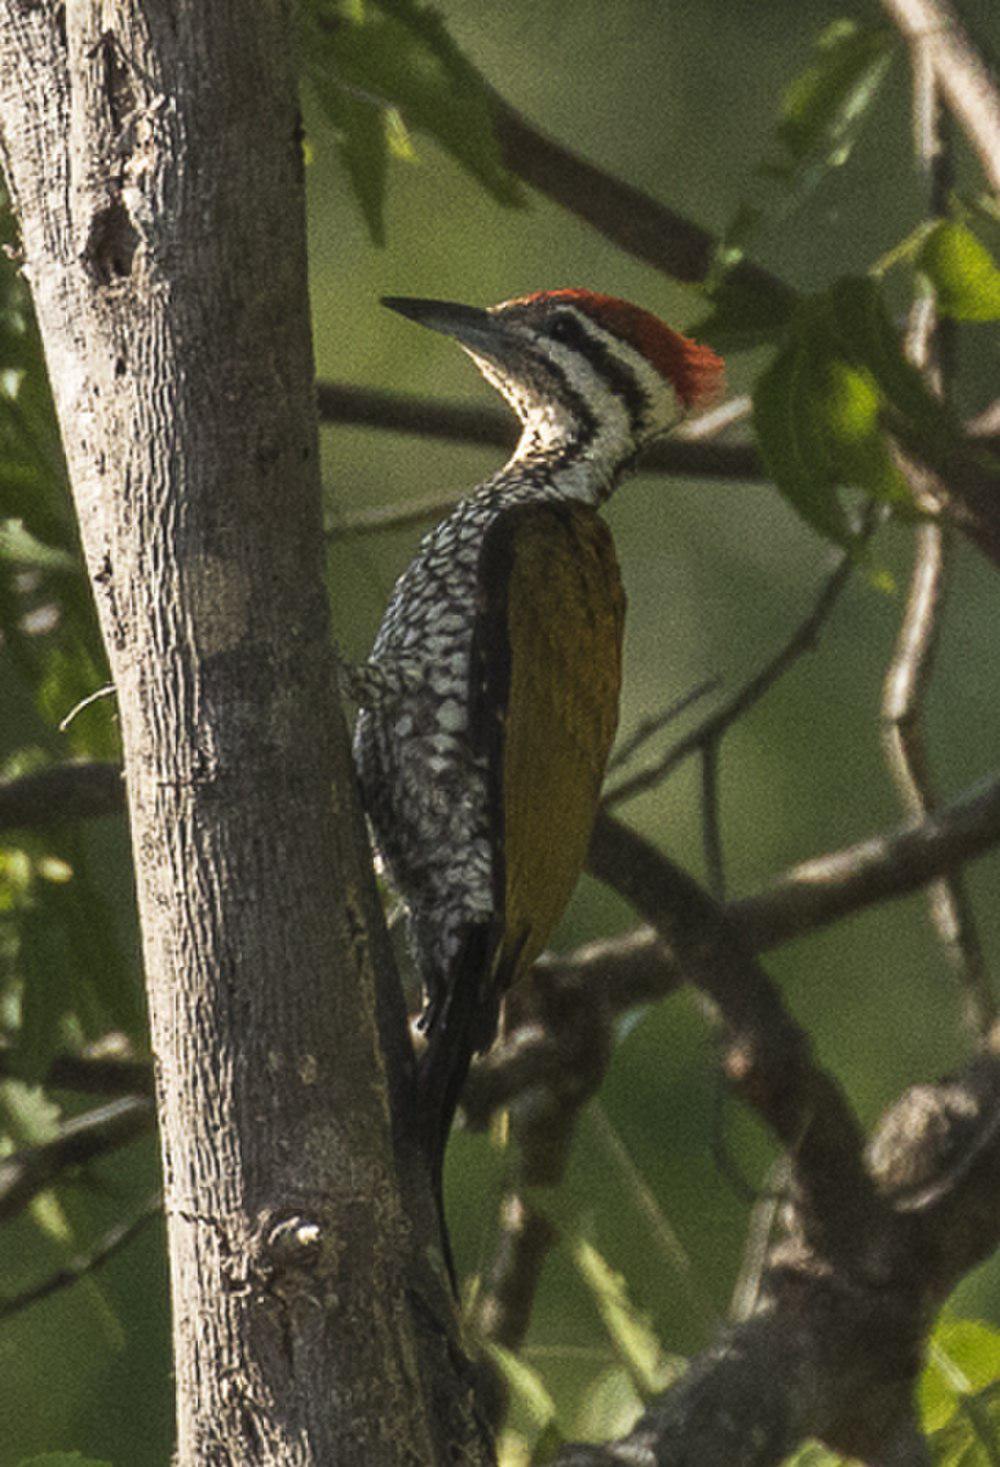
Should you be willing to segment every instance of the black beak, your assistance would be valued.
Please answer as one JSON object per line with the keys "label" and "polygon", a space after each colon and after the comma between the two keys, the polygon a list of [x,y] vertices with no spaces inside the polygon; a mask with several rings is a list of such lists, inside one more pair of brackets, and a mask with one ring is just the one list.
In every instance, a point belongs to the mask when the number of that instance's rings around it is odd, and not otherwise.
{"label": "black beak", "polygon": [[405,317],[436,331],[452,337],[472,351],[487,353],[495,347],[502,330],[500,323],[485,309],[451,302],[407,297],[382,297],[381,303]]}

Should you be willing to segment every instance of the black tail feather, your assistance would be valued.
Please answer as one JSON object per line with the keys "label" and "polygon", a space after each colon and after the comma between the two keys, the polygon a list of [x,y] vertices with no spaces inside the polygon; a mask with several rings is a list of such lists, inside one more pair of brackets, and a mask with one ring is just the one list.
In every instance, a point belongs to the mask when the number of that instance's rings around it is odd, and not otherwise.
{"label": "black tail feather", "polygon": [[435,1003],[429,1023],[426,1047],[418,1062],[417,1077],[420,1134],[432,1181],[439,1218],[443,1250],[452,1286],[457,1296],[457,1282],[444,1208],[443,1187],[444,1158],[451,1127],[474,1054],[488,1048],[496,1034],[500,1000],[489,975],[495,940],[493,923],[471,925],[443,985],[443,996]]}

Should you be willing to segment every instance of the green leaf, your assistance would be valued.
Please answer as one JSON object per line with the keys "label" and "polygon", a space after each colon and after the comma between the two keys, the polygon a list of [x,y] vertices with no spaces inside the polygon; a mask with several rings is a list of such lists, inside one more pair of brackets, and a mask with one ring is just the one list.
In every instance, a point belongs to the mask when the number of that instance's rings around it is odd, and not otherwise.
{"label": "green leaf", "polygon": [[966,321],[994,321],[1000,319],[1000,269],[988,249],[966,225],[954,221],[941,221],[927,235],[916,258],[917,267],[927,275],[935,291],[938,309],[944,315]]}
{"label": "green leaf", "polygon": [[954,1414],[947,1424],[931,1435],[930,1440],[932,1459],[937,1467],[997,1467],[1000,1462],[1000,1383],[995,1382],[981,1392],[965,1397],[961,1409]]}
{"label": "green leaf", "polygon": [[[814,59],[790,84],[783,97],[775,130],[776,154],[754,168],[749,191],[743,196],[719,246],[708,294],[716,300],[727,274],[768,226],[787,222],[830,170],[845,163],[886,77],[897,43],[893,28],[882,25],[862,26],[848,19],[832,24],[819,38]],[[720,303],[718,320],[714,312],[699,328],[710,342],[733,349],[773,337],[754,314],[752,300],[737,311]],[[788,291],[785,315],[793,298]]]}
{"label": "green leaf", "polygon": [[931,1436],[936,1462],[961,1463],[966,1467],[981,1463],[995,1467],[1000,1458],[1000,1332],[974,1320],[946,1319],[937,1326],[928,1348],[927,1362],[919,1384],[918,1400],[923,1428]]}
{"label": "green leaf", "polygon": [[830,1452],[817,1442],[808,1442],[793,1455],[785,1460],[781,1467],[852,1467],[848,1460]]}
{"label": "green leaf", "polygon": [[313,0],[303,14],[305,68],[319,100],[334,122],[359,200],[375,239],[381,238],[385,170],[387,151],[412,156],[405,129],[428,133],[504,205],[521,205],[524,191],[503,164],[493,125],[490,94],[481,76],[454,43],[437,11],[414,0],[373,0],[362,6],[354,0]]}
{"label": "green leaf", "polygon": [[668,1385],[677,1376],[676,1364],[665,1355],[647,1316],[630,1299],[624,1277],[611,1268],[595,1247],[586,1239],[579,1237],[572,1241],[571,1250],[573,1261],[592,1295],[609,1338],[641,1399],[648,1400]]}
{"label": "green leaf", "polygon": [[755,279],[751,285],[736,272],[724,270],[706,290],[711,306],[709,314],[691,326],[690,334],[719,350],[745,349],[776,341],[787,327],[794,312],[797,297],[793,291],[775,283],[773,288],[765,288]]}
{"label": "green leaf", "polygon": [[314,90],[333,126],[337,149],[345,166],[368,229],[374,242],[381,245],[385,242],[384,208],[389,152],[385,110],[372,100],[352,95],[339,85],[332,76],[314,69],[311,76]]}
{"label": "green leaf", "polygon": [[814,397],[818,389],[817,372],[822,368],[805,333],[797,331],[759,378],[753,393],[753,425],[765,467],[778,488],[804,520],[821,535],[843,546],[850,543],[853,530],[837,494],[840,480]]}
{"label": "green leaf", "polygon": [[573,1436],[590,1441],[607,1441],[626,1435],[633,1427],[644,1409],[644,1403],[636,1389],[630,1372],[622,1365],[616,1365],[600,1373],[589,1385],[583,1396],[581,1405],[573,1425]]}
{"label": "green leaf", "polygon": [[23,568],[41,570],[68,572],[75,575],[79,572],[79,563],[67,550],[46,544],[30,532],[22,519],[0,519],[0,559],[5,559]]}
{"label": "green leaf", "polygon": [[816,57],[790,85],[783,98],[777,132],[791,169],[818,162],[828,166],[838,166],[846,161],[864,117],[878,93],[896,50],[896,38],[891,28],[880,25],[863,26],[847,19],[835,22],[819,38]]}
{"label": "green leaf", "polygon": [[906,482],[896,466],[886,432],[887,424],[935,464],[960,440],[960,426],[903,354],[901,340],[889,317],[875,280],[847,277],[800,305],[782,347],[759,379],[754,394],[754,424],[763,457],[780,490],[805,519],[823,535],[847,546],[851,541],[851,525],[837,496],[841,487],[856,487],[910,515],[916,513]]}
{"label": "green leaf", "polygon": [[42,1078],[54,1054],[65,1043],[68,1024],[87,1037],[96,1037],[112,1027],[133,1033],[141,1029],[141,1000],[138,983],[124,960],[104,893],[91,879],[82,840],[71,831],[64,831],[42,851],[0,849],[0,912],[17,937],[12,966],[20,981],[20,1027],[8,1058],[9,1069],[28,1083]]}
{"label": "green leaf", "polygon": [[486,1341],[485,1350],[508,1386],[512,1396],[530,1422],[542,1433],[555,1423],[556,1411],[555,1404],[541,1376],[513,1352],[494,1342]]}

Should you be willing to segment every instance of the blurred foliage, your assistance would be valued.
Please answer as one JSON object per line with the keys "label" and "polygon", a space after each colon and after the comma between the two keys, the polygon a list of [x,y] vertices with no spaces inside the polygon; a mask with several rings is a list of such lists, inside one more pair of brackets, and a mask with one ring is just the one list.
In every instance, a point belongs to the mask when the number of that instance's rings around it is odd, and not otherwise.
{"label": "blurred foliage", "polygon": [[[486,8],[469,0],[311,0],[301,7],[317,351],[321,372],[393,389],[476,393],[465,363],[375,315],[374,297],[396,291],[489,301],[541,286],[580,283],[635,298],[729,351],[732,389],[753,392],[753,427],[779,495],[767,487],[636,483],[610,506],[631,602],[623,733],[712,671],[736,682],[765,659],[803,612],[825,567],[826,541],[852,545],[858,501],[873,497],[892,512],[877,553],[904,583],[913,508],[883,436],[888,412],[937,453],[994,391],[1000,372],[997,333],[968,330],[949,406],[940,405],[902,357],[900,327],[910,303],[927,289],[957,322],[990,323],[1000,316],[996,207],[962,152],[953,213],[932,221],[911,164],[908,99],[898,43],[868,0],[846,19],[832,0],[777,0],[765,9],[711,2],[676,13],[649,1],[557,0]],[[683,994],[624,1023],[602,1102],[627,1145],[629,1176],[585,1123],[554,1210],[563,1240],[547,1267],[528,1343],[517,1356],[494,1352],[514,1403],[501,1460],[542,1463],[564,1439],[620,1434],[709,1338],[738,1272],[749,1206],[719,1167],[717,1087],[700,1017]],[[52,823],[0,837],[0,1155],[48,1140],[87,1100],[43,1085],[53,1055],[97,1041],[141,1056],[146,1046],[125,822]],[[118,758],[113,699],[68,714],[107,684],[107,669],[83,571],[42,359],[25,287],[9,261],[0,276],[0,779],[72,758]],[[730,889],[750,891],[790,862],[892,825],[899,816],[879,751],[878,694],[901,604],[859,583],[811,664],[802,664],[726,742],[723,818]],[[96,1467],[75,1445],[118,1467],[160,1467],[171,1450],[171,1386],[162,1235],[147,1234],[79,1285],[0,1323],[0,1467]],[[963,1056],[957,1009],[918,897],[868,914],[774,953],[768,965],[869,1123],[907,1082],[943,1073]],[[491,125],[488,76],[541,127],[715,230],[721,243],[703,291],[680,290],[553,206],[527,194],[505,169]],[[962,549],[930,712],[929,739],[941,789],[954,793],[985,769],[997,742],[996,575]],[[999,1275],[994,1264],[963,1284],[956,1304],[983,1323],[948,1318],[936,1332],[920,1397],[936,1463],[997,1461]],[[66,1176],[5,1227],[0,1297],[32,1287],[131,1213],[155,1184],[158,1158],[150,1140]],[[325,435],[331,523],[356,508],[474,482],[496,465],[489,453],[342,429]],[[341,643],[361,655],[416,534],[330,542],[330,586]],[[460,1266],[474,1280],[488,1260],[509,1160],[485,1139],[459,1133],[451,1147],[449,1204]],[[685,772],[629,810],[636,824],[696,871],[702,864],[697,788]],[[585,881],[559,936],[564,946],[623,927],[630,916],[615,896]],[[774,1150],[749,1117],[727,1114],[725,1145],[751,1183],[766,1177]],[[988,951],[998,950],[995,856],[970,873]],[[737,268],[751,250],[783,282],[749,288]],[[991,0],[969,0],[984,33],[1000,40]],[[836,1460],[808,1445],[797,1464]]]}
{"label": "blurred foliage", "polygon": [[306,75],[329,119],[356,196],[375,242],[384,243],[384,202],[389,156],[413,160],[416,156],[408,129],[425,132],[447,150],[500,203],[512,205],[524,202],[521,188],[503,165],[491,121],[489,96],[482,78],[456,45],[436,9],[410,0],[313,0],[301,7],[302,49]]}

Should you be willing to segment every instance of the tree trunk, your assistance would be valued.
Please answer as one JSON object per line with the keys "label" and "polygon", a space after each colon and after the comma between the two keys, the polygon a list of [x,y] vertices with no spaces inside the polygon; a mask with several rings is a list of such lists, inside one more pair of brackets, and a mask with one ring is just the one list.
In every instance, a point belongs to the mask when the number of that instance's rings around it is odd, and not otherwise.
{"label": "tree trunk", "polygon": [[343,725],[331,688],[304,240],[303,191],[288,0],[177,0],[171,5],[120,0],[0,0],[0,139],[55,395],[81,531],[118,695],[157,1076],[173,1291],[179,1464],[481,1462],[489,1459],[450,1340],[451,1311],[437,1275],[423,1263],[434,1221],[403,1130],[407,1058],[401,1006],[387,973]]}

